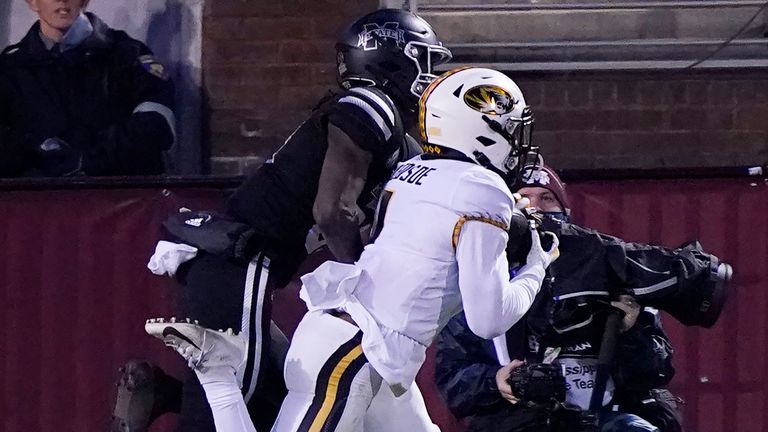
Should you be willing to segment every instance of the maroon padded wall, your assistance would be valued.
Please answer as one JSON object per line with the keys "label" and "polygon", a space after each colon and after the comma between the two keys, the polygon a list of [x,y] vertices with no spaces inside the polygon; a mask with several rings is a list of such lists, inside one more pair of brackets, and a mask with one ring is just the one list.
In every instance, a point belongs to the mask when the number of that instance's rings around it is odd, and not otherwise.
{"label": "maroon padded wall", "polygon": [[[170,280],[153,276],[145,267],[159,234],[162,218],[181,205],[219,206],[223,195],[219,190],[186,190],[171,192],[160,187],[148,189],[108,190],[95,189],[36,191],[0,191],[0,352],[0,432],[105,431],[110,419],[118,368],[129,357],[152,357],[179,371],[183,371],[174,354],[144,333],[143,322],[147,317],[164,316],[173,311],[174,293]],[[168,431],[173,419],[163,419]]]}
{"label": "maroon padded wall", "polygon": [[[117,367],[131,357],[151,357],[177,374],[184,371],[176,356],[143,333],[143,319],[174,313],[174,292],[170,280],[153,276],[144,268],[164,217],[179,206],[216,208],[224,195],[218,190],[200,187],[172,187],[168,190],[160,186],[131,189],[97,189],[33,191],[0,191],[0,389],[0,432],[101,431],[108,425]],[[761,179],[722,179],[714,180],[651,180],[572,183],[569,187],[576,222],[631,240],[673,246],[691,239],[699,239],[707,249],[734,265],[736,291],[719,323],[712,329],[685,328],[667,316],[665,324],[675,346],[677,374],[672,387],[686,399],[686,427],[692,432],[768,432],[768,389],[767,296],[765,286],[768,275],[768,185]],[[448,414],[429,380],[433,366],[431,356],[418,378],[433,417],[446,432],[461,430],[459,424]],[[296,296],[296,283],[276,296],[275,320],[291,334],[303,310]],[[172,431],[175,419],[166,415],[152,431]],[[317,258],[304,266],[309,269],[318,262]]]}

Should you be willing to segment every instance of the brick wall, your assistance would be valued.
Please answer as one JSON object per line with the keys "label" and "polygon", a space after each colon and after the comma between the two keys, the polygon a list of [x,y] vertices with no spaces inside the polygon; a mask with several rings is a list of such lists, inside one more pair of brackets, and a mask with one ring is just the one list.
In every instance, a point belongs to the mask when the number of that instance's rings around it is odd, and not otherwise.
{"label": "brick wall", "polygon": [[356,17],[379,8],[379,1],[365,0],[351,2],[342,0],[211,0],[206,2],[203,27],[203,74],[207,124],[203,139],[211,155],[210,172],[217,174],[241,174],[252,170],[271,154],[306,116],[319,99],[330,89],[335,87],[335,59],[334,42],[339,33]]}
{"label": "brick wall", "polygon": [[555,75],[511,75],[520,85],[536,116],[535,137],[549,163],[559,168],[641,168],[725,166],[759,164],[768,162],[768,72],[708,72],[602,73]]}
{"label": "brick wall", "polygon": [[[559,168],[635,168],[745,165],[768,162],[768,72],[731,71],[705,71],[701,72],[620,72],[512,75],[521,85],[536,114],[535,138],[551,164]],[[207,105],[207,126],[203,136],[210,150],[212,174],[239,174],[250,172],[275,150],[306,115],[322,95],[335,86],[335,62],[333,44],[336,36],[353,18],[378,8],[379,1],[318,0],[314,1],[212,0],[206,2],[203,51],[204,89]]]}

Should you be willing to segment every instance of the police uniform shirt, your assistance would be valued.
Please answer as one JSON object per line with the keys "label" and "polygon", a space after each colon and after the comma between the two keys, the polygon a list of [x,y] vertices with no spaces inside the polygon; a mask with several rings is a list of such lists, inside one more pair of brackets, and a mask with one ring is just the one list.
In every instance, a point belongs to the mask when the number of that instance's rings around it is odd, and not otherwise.
{"label": "police uniform shirt", "polygon": [[374,368],[394,388],[408,389],[424,360],[426,349],[449,319],[464,308],[471,330],[480,336],[489,338],[505,332],[529,307],[538,291],[545,272],[541,265],[523,269],[517,279],[510,282],[505,251],[507,237],[506,231],[513,212],[514,201],[507,187],[498,175],[469,161],[430,158],[426,155],[411,159],[397,167],[382,194],[375,222],[375,241],[366,247],[359,261],[354,265],[328,262],[302,278],[304,285],[300,294],[311,310],[340,308],[346,310],[363,331],[363,350]]}
{"label": "police uniform shirt", "polygon": [[20,42],[5,49],[0,59],[0,177],[60,175],[54,159],[41,157],[39,146],[49,138],[57,138],[82,155],[82,171],[89,175],[129,175],[158,174],[163,172],[162,152],[175,142],[175,119],[173,111],[174,89],[166,71],[144,44],[131,38],[124,32],[111,29],[94,15],[84,14],[57,46],[49,48],[40,36],[39,23],[35,23]]}

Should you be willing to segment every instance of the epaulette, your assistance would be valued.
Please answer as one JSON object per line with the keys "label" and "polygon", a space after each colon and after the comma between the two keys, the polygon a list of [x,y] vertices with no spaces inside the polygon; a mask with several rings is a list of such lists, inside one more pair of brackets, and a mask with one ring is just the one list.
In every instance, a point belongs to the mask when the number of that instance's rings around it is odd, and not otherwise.
{"label": "epaulette", "polygon": [[7,55],[12,54],[20,50],[20,43],[16,43],[18,44],[13,44],[6,47],[0,54],[1,55]]}

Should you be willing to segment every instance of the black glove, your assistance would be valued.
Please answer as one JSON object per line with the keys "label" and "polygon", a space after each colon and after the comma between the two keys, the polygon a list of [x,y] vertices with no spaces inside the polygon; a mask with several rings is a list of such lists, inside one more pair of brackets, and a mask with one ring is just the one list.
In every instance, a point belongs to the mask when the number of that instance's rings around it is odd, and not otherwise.
{"label": "black glove", "polygon": [[550,250],[555,239],[543,231],[554,231],[551,227],[552,223],[550,219],[532,209],[524,209],[522,213],[513,213],[508,234],[508,241],[506,251],[509,264],[512,269],[526,263],[528,254],[532,246],[532,241],[530,231],[531,224],[537,228],[542,246],[545,251]]}
{"label": "black glove", "polygon": [[39,157],[39,168],[42,175],[46,177],[64,177],[78,175],[83,175],[82,168],[82,154],[79,150],[74,149],[66,142],[57,137],[53,137],[45,140],[37,146],[36,151]]}
{"label": "black glove", "polygon": [[206,211],[191,211],[184,209],[164,220],[163,226],[175,239],[196,247],[212,254],[232,258],[241,262],[248,262],[252,257],[262,246],[260,239],[252,228],[246,224],[235,221],[221,215]]}

